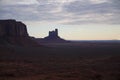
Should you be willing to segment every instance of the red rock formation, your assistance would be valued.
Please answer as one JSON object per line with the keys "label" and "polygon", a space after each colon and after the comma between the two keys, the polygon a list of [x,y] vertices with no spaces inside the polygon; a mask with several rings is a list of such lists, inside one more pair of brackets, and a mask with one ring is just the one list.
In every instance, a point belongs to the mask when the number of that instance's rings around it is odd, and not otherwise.
{"label": "red rock formation", "polygon": [[18,22],[14,20],[0,20],[0,37],[4,36],[11,37],[18,37],[23,36],[21,37],[25,36],[24,37],[26,36],[27,38],[28,35],[26,27],[26,25],[21,22]]}
{"label": "red rock formation", "polygon": [[61,38],[58,34],[58,29],[56,29],[52,31],[49,31],[49,33],[47,37],[43,38],[39,38],[33,39],[36,41],[41,44],[42,43],[62,43],[71,42],[66,40],[65,40]]}
{"label": "red rock formation", "polygon": [[26,25],[24,23],[16,21],[17,20],[13,20],[9,19],[10,20],[0,20],[0,44],[10,44],[15,45],[30,46],[38,46],[38,44],[30,38],[28,34]]}

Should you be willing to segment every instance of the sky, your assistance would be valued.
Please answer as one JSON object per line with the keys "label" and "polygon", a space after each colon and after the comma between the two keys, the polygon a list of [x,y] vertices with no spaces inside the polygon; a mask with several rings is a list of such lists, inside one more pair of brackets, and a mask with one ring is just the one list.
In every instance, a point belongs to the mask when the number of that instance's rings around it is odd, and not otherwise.
{"label": "sky", "polygon": [[43,38],[48,35],[48,31],[55,30],[53,29],[58,28],[60,37],[69,40],[120,40],[120,0],[0,0],[0,19],[16,19],[17,21],[21,21],[27,25],[28,32],[30,36],[33,36],[39,38]]}

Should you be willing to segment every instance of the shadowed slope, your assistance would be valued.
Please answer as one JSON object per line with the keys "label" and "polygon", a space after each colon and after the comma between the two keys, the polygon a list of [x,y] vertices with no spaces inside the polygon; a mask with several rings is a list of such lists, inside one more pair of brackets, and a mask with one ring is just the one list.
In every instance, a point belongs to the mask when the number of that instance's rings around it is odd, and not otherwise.
{"label": "shadowed slope", "polygon": [[0,20],[0,44],[5,45],[15,45],[30,46],[37,46],[38,44],[30,38],[28,34],[26,25],[24,23],[14,20],[10,19],[8,20]]}

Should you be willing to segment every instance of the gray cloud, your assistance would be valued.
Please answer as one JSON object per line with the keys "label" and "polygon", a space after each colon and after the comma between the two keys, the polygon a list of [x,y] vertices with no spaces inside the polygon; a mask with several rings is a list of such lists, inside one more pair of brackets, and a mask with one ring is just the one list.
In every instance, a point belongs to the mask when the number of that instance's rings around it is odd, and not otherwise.
{"label": "gray cloud", "polygon": [[[120,18],[119,20],[120,16],[119,15],[120,11],[118,7],[120,6],[118,5],[114,5],[116,4],[115,2],[111,0],[109,3],[108,1],[101,3],[96,3],[96,4],[91,2],[88,0],[84,1],[75,1],[70,3],[63,6],[64,11],[69,12],[67,13],[72,13],[74,17],[75,15],[76,17],[76,19],[72,22],[70,23],[74,23],[75,20],[75,24],[79,23],[77,24],[86,23],[84,22],[89,23],[87,22],[92,23],[110,23],[115,24],[113,23],[118,24],[120,23]],[[81,20],[83,19],[84,17],[84,20]],[[119,0],[115,0],[117,1]],[[80,19],[81,17],[82,19]],[[88,17],[85,17],[86,16]]]}
{"label": "gray cloud", "polygon": [[61,0],[61,2],[58,0],[23,0],[19,1],[15,0],[9,1],[11,0],[0,0],[0,19],[4,19],[13,18],[18,20],[31,21],[39,21],[54,22],[62,24],[78,24],[97,23],[102,24],[120,24],[120,4],[119,6],[120,2],[119,0],[110,0],[99,3],[94,3],[93,1],[89,0]]}
{"label": "gray cloud", "polygon": [[[8,6],[3,6],[3,9],[2,7],[0,15],[4,15],[0,17],[5,18],[14,18],[20,20],[25,20],[23,19],[28,20],[32,20],[33,19],[34,21],[34,17],[38,18],[37,17],[35,14],[36,14],[35,11],[35,6],[30,6],[32,5],[28,6],[30,5],[21,5],[23,6],[17,5],[10,5]],[[34,14],[35,16],[33,16]]]}
{"label": "gray cloud", "polygon": [[73,13],[80,15],[80,14],[84,14],[87,13],[85,14],[90,13],[101,13],[99,14],[104,13],[110,12],[108,9],[112,7],[107,3],[94,4],[90,2],[82,1],[74,1],[76,2],[72,2],[69,4],[64,6],[65,10],[65,11]]}

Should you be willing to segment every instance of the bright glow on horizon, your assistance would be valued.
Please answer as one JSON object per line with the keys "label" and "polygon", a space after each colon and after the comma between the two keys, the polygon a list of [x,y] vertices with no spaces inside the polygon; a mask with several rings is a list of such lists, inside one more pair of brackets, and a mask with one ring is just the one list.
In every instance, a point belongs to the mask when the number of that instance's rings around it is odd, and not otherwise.
{"label": "bright glow on horizon", "polygon": [[48,31],[55,30],[53,29],[58,28],[59,30],[59,36],[65,39],[70,40],[116,40],[120,39],[120,1],[118,0],[0,0],[0,19],[14,19],[18,21],[22,21],[24,23],[28,26],[28,31],[31,37],[32,36],[40,38],[46,37],[48,35]]}
{"label": "bright glow on horizon", "polygon": [[59,36],[62,38],[66,39],[67,40],[119,40],[120,38],[120,29],[119,25],[97,25],[99,24],[94,25],[96,24],[92,25],[93,24],[87,25],[59,25],[61,24],[57,25],[58,24],[53,25],[51,22],[51,24],[47,23],[49,24],[45,24],[38,22],[25,22],[27,25],[28,31],[30,36],[33,36],[37,38],[43,38],[47,36],[48,36],[48,32],[55,29],[56,28],[58,28],[59,32]]}

